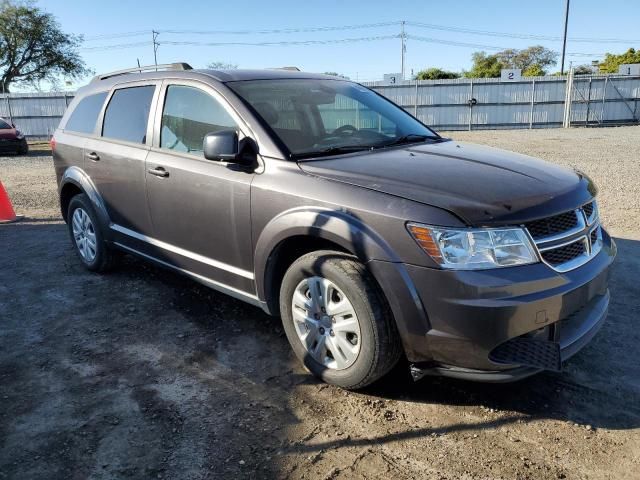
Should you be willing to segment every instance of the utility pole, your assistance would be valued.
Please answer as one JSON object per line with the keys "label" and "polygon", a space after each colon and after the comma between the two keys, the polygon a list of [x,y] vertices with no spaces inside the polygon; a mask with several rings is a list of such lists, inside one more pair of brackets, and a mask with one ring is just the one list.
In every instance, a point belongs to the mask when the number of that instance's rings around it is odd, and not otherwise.
{"label": "utility pole", "polygon": [[565,54],[566,50],[567,34],[568,25],[569,13],[570,0],[566,0],[565,17],[564,29],[563,42],[561,62],[561,70],[560,72],[562,76],[564,74]]}
{"label": "utility pole", "polygon": [[404,80],[405,78],[405,58],[406,46],[405,23],[404,19],[401,22],[401,31],[400,35],[401,41],[401,79]]}
{"label": "utility pole", "polygon": [[158,31],[152,30],[153,43],[154,55],[154,63],[157,68],[157,52],[159,45],[157,41],[157,37],[159,33]]}

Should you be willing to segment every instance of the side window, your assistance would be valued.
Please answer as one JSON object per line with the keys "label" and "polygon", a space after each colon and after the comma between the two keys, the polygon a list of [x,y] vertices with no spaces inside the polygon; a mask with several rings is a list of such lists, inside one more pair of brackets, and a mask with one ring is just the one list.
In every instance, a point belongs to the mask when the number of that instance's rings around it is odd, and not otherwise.
{"label": "side window", "polygon": [[143,86],[135,87],[123,88],[116,90],[112,96],[105,113],[102,132],[101,136],[126,141],[144,144],[146,141],[146,135],[149,113],[155,86]]}
{"label": "side window", "polygon": [[97,119],[106,98],[108,92],[99,93],[87,96],[78,103],[67,122],[64,129],[71,131],[90,134],[94,131]]}
{"label": "side window", "polygon": [[166,149],[203,155],[203,141],[206,134],[227,129],[237,129],[237,124],[218,101],[203,91],[193,87],[173,85],[168,87],[164,104],[161,122],[160,147]]}

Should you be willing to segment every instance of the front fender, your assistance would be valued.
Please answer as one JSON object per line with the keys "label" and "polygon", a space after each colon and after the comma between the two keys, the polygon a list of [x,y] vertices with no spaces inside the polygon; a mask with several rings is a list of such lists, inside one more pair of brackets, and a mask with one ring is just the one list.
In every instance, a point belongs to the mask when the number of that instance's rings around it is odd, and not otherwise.
{"label": "front fender", "polygon": [[428,318],[421,300],[404,264],[386,241],[378,234],[350,212],[317,207],[300,207],[285,211],[270,221],[261,233],[256,243],[255,256],[255,275],[258,298],[267,301],[269,285],[269,266],[273,255],[279,244],[289,238],[296,236],[307,236],[316,237],[331,241],[356,256],[370,271],[382,289],[392,310],[408,358],[425,358],[428,354],[424,335],[430,329]]}
{"label": "front fender", "polygon": [[[73,166],[66,169],[59,183],[59,197],[62,205],[63,193],[66,187],[71,184],[80,189],[90,200],[100,221],[100,227],[103,231],[103,233],[108,234],[108,227],[111,223],[106,207],[105,203],[102,197],[99,193],[95,185],[87,174],[79,167]],[[63,218],[66,218],[66,212],[63,212]]]}
{"label": "front fender", "polygon": [[383,238],[362,222],[355,215],[345,211],[318,207],[298,207],[284,212],[272,219],[265,227],[256,241],[255,254],[255,274],[257,291],[260,298],[265,298],[265,275],[271,254],[282,241],[295,236],[310,236],[329,240],[355,255],[364,263],[371,259],[376,259],[399,263],[400,260]]}

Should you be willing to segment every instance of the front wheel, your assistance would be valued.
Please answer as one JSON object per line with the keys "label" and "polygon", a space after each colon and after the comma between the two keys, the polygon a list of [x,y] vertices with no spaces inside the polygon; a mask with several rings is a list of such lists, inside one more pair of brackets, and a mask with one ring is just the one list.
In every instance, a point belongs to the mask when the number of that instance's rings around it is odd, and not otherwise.
{"label": "front wheel", "polygon": [[320,251],[307,254],[295,261],[287,271],[282,282],[280,298],[280,307],[284,329],[296,356],[302,361],[309,371],[326,382],[350,389],[361,388],[379,379],[395,365],[401,356],[401,348],[396,327],[386,300],[375,281],[360,262],[352,256],[340,252]]}

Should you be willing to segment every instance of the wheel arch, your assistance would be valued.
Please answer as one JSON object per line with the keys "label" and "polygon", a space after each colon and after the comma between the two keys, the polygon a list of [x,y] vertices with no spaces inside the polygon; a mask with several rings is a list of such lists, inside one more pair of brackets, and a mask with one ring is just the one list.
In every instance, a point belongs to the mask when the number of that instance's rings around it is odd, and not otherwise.
{"label": "wheel arch", "polygon": [[375,232],[354,215],[344,211],[311,207],[313,208],[297,208],[286,211],[270,221],[262,231],[256,243],[255,254],[255,277],[258,296],[266,302],[268,312],[275,315],[279,313],[278,299],[281,281],[288,267],[299,257],[312,251],[321,250],[334,250],[352,254],[364,264],[371,259],[398,261],[390,246]]}
{"label": "wheel arch", "polygon": [[71,200],[75,195],[83,193],[87,195],[99,218],[100,222],[100,228],[105,229],[111,224],[105,204],[95,185],[84,171],[78,167],[74,166],[67,169],[64,173],[60,181],[59,192],[59,196],[61,211],[64,221],[68,221],[67,217],[68,209]]}

